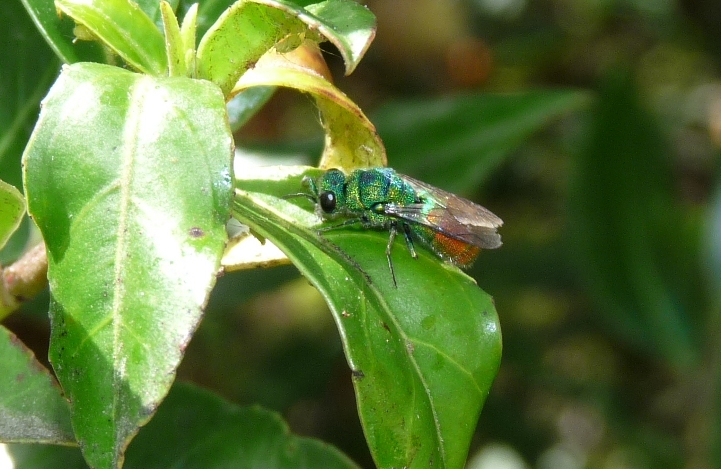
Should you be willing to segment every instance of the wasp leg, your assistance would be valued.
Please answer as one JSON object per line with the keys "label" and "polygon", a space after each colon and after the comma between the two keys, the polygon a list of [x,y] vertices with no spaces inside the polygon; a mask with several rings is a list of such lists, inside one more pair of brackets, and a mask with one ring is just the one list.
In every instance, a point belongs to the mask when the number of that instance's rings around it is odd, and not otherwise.
{"label": "wasp leg", "polygon": [[396,236],[397,232],[397,224],[394,222],[389,225],[389,239],[388,244],[386,250],[386,255],[394,286],[397,289],[397,283],[391,255],[392,246]]}
{"label": "wasp leg", "polygon": [[408,249],[411,255],[415,259],[417,259],[417,254],[415,250],[410,229],[410,226],[406,223],[402,223],[403,233],[406,243]]}

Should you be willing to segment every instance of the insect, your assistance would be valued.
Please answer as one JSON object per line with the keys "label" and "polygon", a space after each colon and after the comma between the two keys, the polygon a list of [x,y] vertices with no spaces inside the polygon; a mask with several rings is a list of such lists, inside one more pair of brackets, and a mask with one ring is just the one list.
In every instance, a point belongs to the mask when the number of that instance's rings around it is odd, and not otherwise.
{"label": "insect", "polygon": [[337,169],[330,169],[316,179],[305,176],[303,182],[310,192],[289,195],[306,197],[315,203],[317,212],[324,220],[344,219],[341,223],[318,230],[327,231],[358,224],[365,229],[389,230],[389,239],[385,253],[394,285],[397,285],[391,254],[392,246],[399,232],[404,238],[411,257],[417,258],[414,241],[418,241],[432,250],[439,258],[462,268],[470,267],[482,249],[492,249],[500,247],[502,243],[497,230],[503,223],[501,219],[485,208],[470,201],[397,172],[390,168],[357,169],[348,175]]}

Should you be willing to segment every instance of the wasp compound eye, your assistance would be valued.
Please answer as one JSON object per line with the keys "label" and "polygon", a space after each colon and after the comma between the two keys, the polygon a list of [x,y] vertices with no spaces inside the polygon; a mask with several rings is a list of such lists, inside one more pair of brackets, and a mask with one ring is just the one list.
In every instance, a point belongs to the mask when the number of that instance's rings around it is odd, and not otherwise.
{"label": "wasp compound eye", "polygon": [[335,209],[337,200],[335,194],[332,192],[328,191],[321,194],[319,199],[322,210],[327,213],[332,213]]}

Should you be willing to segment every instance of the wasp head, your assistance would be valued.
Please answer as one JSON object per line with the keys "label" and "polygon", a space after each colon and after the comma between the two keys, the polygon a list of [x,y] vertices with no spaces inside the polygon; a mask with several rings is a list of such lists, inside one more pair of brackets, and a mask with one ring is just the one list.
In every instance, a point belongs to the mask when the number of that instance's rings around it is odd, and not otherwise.
{"label": "wasp head", "polygon": [[319,206],[324,216],[332,216],[343,211],[345,206],[345,189],[346,177],[344,173],[337,169],[330,169],[318,179],[317,187],[311,188],[311,190],[315,189],[317,196]]}

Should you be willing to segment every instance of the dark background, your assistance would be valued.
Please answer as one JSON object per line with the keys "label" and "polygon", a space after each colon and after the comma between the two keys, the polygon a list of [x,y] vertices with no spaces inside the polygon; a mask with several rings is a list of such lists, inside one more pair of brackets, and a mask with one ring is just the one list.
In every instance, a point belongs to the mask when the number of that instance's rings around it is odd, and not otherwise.
{"label": "dark background", "polygon": [[[631,0],[377,0],[366,2],[378,18],[377,38],[354,75],[342,77],[342,61],[330,46],[325,52],[337,83],[370,117],[389,146],[389,165],[480,202],[504,219],[502,249],[483,253],[471,272],[483,289],[494,296],[503,329],[504,353],[501,369],[483,411],[471,453],[476,468],[721,468],[721,322],[719,317],[721,273],[721,206],[716,179],[721,131],[721,4],[715,1]],[[228,274],[219,280],[203,322],[188,349],[178,376],[210,388],[237,404],[259,404],[282,412],[294,431],[332,442],[365,467],[372,467],[357,417],[350,376],[333,321],[321,297],[290,267]],[[503,132],[506,128],[485,128],[477,106],[459,106],[465,102],[483,102],[484,94],[523,93],[578,90],[579,103],[552,117],[526,140],[493,153],[468,153],[465,159],[448,159],[446,137],[465,125],[480,140],[486,132]],[[311,165],[322,134],[311,98],[281,90],[236,136],[239,147],[274,154],[302,153]],[[45,358],[47,296],[43,295],[4,322]],[[424,142],[403,141],[402,135],[425,127]],[[457,179],[468,167],[473,177]],[[410,123],[410,130],[398,128],[398,121]],[[507,112],[509,104],[488,112]]]}

